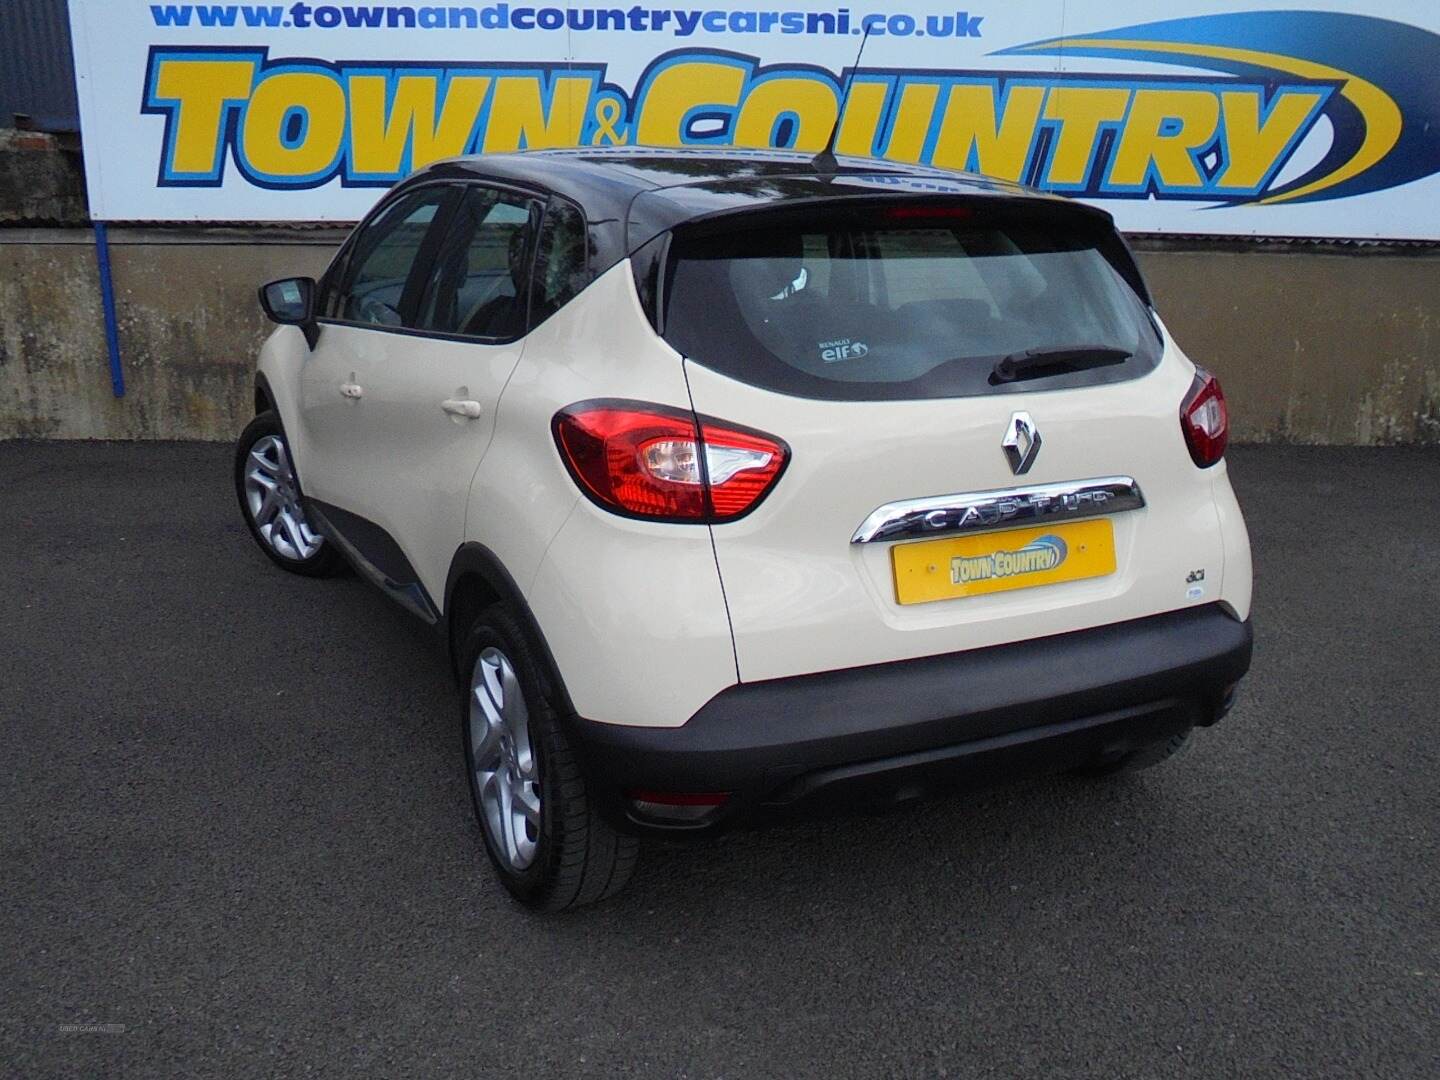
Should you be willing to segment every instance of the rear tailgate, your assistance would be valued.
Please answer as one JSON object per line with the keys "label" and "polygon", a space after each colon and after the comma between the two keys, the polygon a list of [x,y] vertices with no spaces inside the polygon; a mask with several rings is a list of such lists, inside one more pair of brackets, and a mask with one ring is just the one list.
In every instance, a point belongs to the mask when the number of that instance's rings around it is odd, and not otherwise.
{"label": "rear tailgate", "polygon": [[[978,648],[1150,615],[1218,598],[1224,551],[1210,472],[1193,464],[1178,416],[1195,372],[1152,318],[1137,270],[1106,217],[1063,201],[929,199],[836,201],[783,214],[746,213],[676,232],[670,251],[663,333],[683,355],[695,411],[777,436],[791,447],[789,468],[753,514],[712,528],[743,680],[766,679]],[[926,499],[955,503],[989,494],[993,529],[940,540],[854,539],[863,523],[887,504]],[[1083,519],[1030,521],[994,508],[1023,506],[1027,487],[1102,481],[1137,486],[1142,500],[1077,500]],[[1018,418],[1039,436],[1005,450]],[[939,536],[957,524],[941,515],[932,520]]]}
{"label": "rear tailgate", "polygon": [[[1194,467],[1179,430],[1178,409],[1194,377],[1191,365],[1172,354],[1155,372],[1129,383],[1032,394],[906,402],[809,401],[758,389],[688,362],[687,370],[696,410],[774,433],[791,444],[789,470],[765,503],[743,520],[713,527],[717,557],[734,631],[740,677],[752,681],[971,649],[1096,626],[1206,602],[1219,596],[1222,545],[1209,474]],[[1133,477],[1145,501],[1143,508],[1102,516],[1113,528],[1115,570],[1099,576],[911,604],[898,603],[893,558],[902,541],[851,542],[863,522],[880,506],[902,500],[1116,477]],[[1014,476],[1001,445],[1013,411],[1029,413],[1042,443],[1028,474]],[[999,521],[990,536],[1015,526]],[[1030,532],[1055,534],[1049,523]]]}

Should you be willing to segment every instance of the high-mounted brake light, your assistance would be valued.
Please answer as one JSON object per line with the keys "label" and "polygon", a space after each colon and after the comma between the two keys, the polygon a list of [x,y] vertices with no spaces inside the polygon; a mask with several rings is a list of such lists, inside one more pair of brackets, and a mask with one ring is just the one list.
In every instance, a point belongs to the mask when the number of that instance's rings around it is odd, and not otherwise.
{"label": "high-mounted brake light", "polygon": [[1219,462],[1223,456],[1228,440],[1228,408],[1219,382],[1213,374],[1202,368],[1197,368],[1195,379],[1180,408],[1180,423],[1190,455],[1197,466],[1207,468]]}
{"label": "high-mounted brake light", "polygon": [[693,413],[669,407],[630,401],[601,400],[577,403],[556,414],[553,423],[554,436],[563,461],[582,490],[597,504],[613,512],[644,519],[679,522],[715,523],[733,520],[753,510],[773,487],[790,458],[787,444],[769,435],[702,417],[698,431]]}
{"label": "high-mounted brake light", "polygon": [[963,220],[973,217],[973,208],[966,206],[922,205],[901,205],[888,207],[882,212],[886,218],[899,220],[908,219],[940,219]]}

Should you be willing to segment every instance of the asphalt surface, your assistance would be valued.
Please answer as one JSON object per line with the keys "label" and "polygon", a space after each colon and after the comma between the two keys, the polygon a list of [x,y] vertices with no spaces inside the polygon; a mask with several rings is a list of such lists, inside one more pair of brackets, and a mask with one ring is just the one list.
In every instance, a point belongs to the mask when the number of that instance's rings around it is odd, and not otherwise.
{"label": "asphalt surface", "polygon": [[464,1075],[1186,1077],[1440,1076],[1440,629],[1440,452],[1239,448],[1230,463],[1256,546],[1258,651],[1240,706],[1181,759],[1142,775],[1105,782],[1048,779],[869,817],[741,834],[701,848],[649,849],[630,891],[611,903],[555,919],[523,913],[491,879],[468,803],[451,692],[441,657],[410,617],[353,577],[314,582],[279,573],[251,546],[230,491],[228,448],[215,445],[0,444],[0,715],[6,747],[0,764],[0,1073],[17,1076]]}

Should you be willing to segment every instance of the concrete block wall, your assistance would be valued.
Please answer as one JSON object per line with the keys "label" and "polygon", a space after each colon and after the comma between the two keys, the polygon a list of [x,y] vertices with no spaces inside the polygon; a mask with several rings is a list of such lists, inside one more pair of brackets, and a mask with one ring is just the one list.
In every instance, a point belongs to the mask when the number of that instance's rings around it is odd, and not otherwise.
{"label": "concrete block wall", "polygon": [[[121,400],[111,394],[93,240],[87,229],[0,229],[0,437],[230,440],[251,415],[253,362],[267,328],[255,301],[256,286],[279,276],[321,273],[344,230],[112,228],[110,233],[127,393]],[[1440,250],[1340,249],[1148,242],[1136,244],[1162,315],[1188,354],[1220,375],[1230,399],[1236,440],[1348,445],[1440,444]]]}
{"label": "concrete block wall", "polygon": [[1440,250],[1422,248],[1291,249],[1278,251],[1234,246],[1195,250],[1153,244],[1138,253],[1162,317],[1188,356],[1219,374],[1234,416],[1234,437],[1239,441],[1342,445],[1440,444]]}
{"label": "concrete block wall", "polygon": [[89,230],[0,230],[0,437],[227,440],[235,435],[252,414],[255,354],[271,328],[259,310],[255,293],[260,283],[282,276],[321,274],[344,232],[112,229],[110,243],[126,394],[117,400],[111,390],[94,241]]}

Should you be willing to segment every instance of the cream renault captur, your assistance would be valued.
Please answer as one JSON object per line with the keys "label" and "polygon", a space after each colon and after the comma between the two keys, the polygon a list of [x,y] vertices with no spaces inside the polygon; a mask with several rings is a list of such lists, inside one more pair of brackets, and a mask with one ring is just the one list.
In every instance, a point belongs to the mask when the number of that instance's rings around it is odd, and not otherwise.
{"label": "cream renault captur", "polygon": [[484,844],[504,886],[526,904],[551,910],[602,899],[627,882],[642,834],[693,835],[833,806],[891,802],[1038,769],[1117,770],[1155,764],[1223,715],[1250,660],[1251,563],[1246,530],[1225,470],[1226,404],[1215,378],[1192,364],[1166,333],[1130,253],[1103,211],[982,178],[870,160],[815,161],[783,152],[632,150],[536,152],[455,160],[430,167],[387,193],[319,279],[285,279],[261,289],[262,306],[280,326],[262,349],[254,419],[239,439],[234,476],[244,516],[263,552],[286,570],[321,576],[346,561],[440,633],[458,675],[464,757]]}

